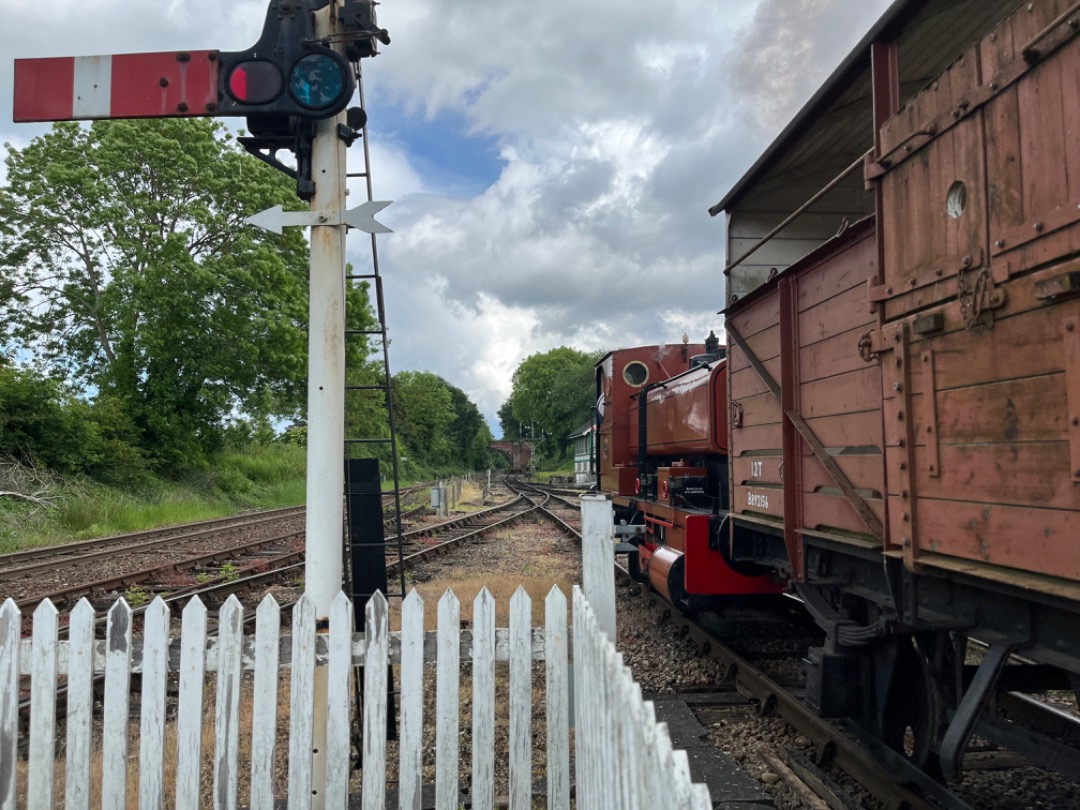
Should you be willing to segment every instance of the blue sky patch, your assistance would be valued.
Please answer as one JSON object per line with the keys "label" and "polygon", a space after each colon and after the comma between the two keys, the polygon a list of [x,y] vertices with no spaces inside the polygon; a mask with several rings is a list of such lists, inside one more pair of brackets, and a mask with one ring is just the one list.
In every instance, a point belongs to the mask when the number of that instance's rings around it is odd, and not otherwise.
{"label": "blue sky patch", "polygon": [[436,190],[455,196],[476,196],[498,179],[505,164],[499,155],[497,140],[491,136],[469,133],[465,118],[458,113],[446,111],[429,120],[421,114],[410,113],[395,105],[369,109],[369,115],[378,131],[391,133],[396,141],[407,149],[410,162],[419,174]]}

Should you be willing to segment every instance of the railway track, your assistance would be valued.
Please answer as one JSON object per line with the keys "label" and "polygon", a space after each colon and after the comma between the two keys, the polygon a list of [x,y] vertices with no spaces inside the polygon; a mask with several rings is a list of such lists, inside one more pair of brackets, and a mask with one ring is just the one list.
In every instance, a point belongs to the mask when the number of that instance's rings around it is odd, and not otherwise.
{"label": "railway track", "polygon": [[[768,759],[768,769],[783,776],[802,797],[822,807],[858,806],[847,791],[829,776],[829,769],[834,766],[889,808],[969,810],[987,806],[985,793],[974,785],[978,776],[952,787],[935,782],[898,755],[885,749],[847,722],[822,719],[804,703],[802,659],[809,644],[820,644],[820,632],[793,599],[788,610],[743,608],[691,617],[678,612],[659,596],[633,581],[624,567],[617,565],[617,575],[625,588],[638,594],[637,600],[660,621],[671,624],[674,632],[696,644],[700,655],[722,663],[722,676],[716,686],[677,688],[674,697],[684,701],[704,729],[724,718],[756,716],[777,717],[812,744],[812,754],[790,749]],[[996,696],[992,713],[1002,712],[1053,739],[1052,747],[1034,742],[1021,754],[984,741],[971,748],[964,761],[969,774],[994,772],[999,781],[1008,785],[1010,772],[1030,781],[1033,762],[1062,772],[1061,759],[1075,755],[1064,746],[1080,737],[1080,721],[1075,714],[1022,693],[1008,692]],[[527,491],[550,496],[543,510],[566,531],[579,537],[579,524],[567,525],[561,514],[570,500],[543,487],[516,485]],[[655,697],[669,701],[674,695],[666,694]],[[1011,806],[1024,806],[1020,797]]]}
{"label": "railway track", "polygon": [[89,561],[119,554],[152,551],[174,543],[191,541],[232,531],[243,531],[255,526],[300,516],[305,512],[304,507],[290,507],[261,512],[113,536],[66,544],[21,550],[0,555],[0,583],[13,581],[46,570],[57,570],[82,564]]}
{"label": "railway track", "polygon": [[[644,607],[656,614],[661,621],[670,622],[676,634],[693,640],[702,655],[722,662],[724,675],[716,686],[677,694],[709,726],[717,711],[732,711],[779,717],[813,743],[815,755],[808,759],[796,753],[786,766],[802,785],[810,785],[824,803],[843,801],[844,793],[826,774],[824,768],[833,764],[867,789],[887,807],[934,810],[939,806],[900,782],[868,755],[867,751],[843,729],[819,717],[802,702],[801,679],[794,677],[786,663],[799,661],[806,647],[793,635],[790,651],[777,650],[775,645],[750,659],[699,621],[685,615],[632,580],[626,567],[616,564],[616,574],[623,585],[639,592]],[[512,480],[508,484],[536,500],[538,510],[580,542],[580,517],[574,525],[563,517],[571,501],[548,490]],[[758,635],[775,637],[780,631],[789,632],[792,625],[776,616],[764,614],[756,619],[743,621],[746,626],[757,626],[757,633],[744,627],[737,635],[745,639]],[[965,806],[940,785],[936,798],[944,806]],[[725,634],[734,630],[729,619]],[[765,672],[781,673],[776,679]]]}
{"label": "railway track", "polygon": [[[234,531],[241,532],[263,524],[280,522],[292,518],[302,517],[306,510],[304,506],[255,511],[251,513],[88,540],[51,546],[38,547],[0,554],[0,583],[8,582],[43,571],[73,567],[93,560],[125,553],[151,552],[177,542],[189,542]],[[427,489],[427,484],[401,489],[400,496],[404,499],[409,495]],[[392,507],[394,495],[390,493],[382,495],[384,510]],[[422,505],[402,513],[403,519],[423,509]]]}
{"label": "railway track", "polygon": [[[301,533],[288,538],[301,541],[298,547],[280,554],[266,553],[262,561],[245,568],[234,568],[223,574],[182,585],[149,585],[140,591],[140,603],[131,607],[136,633],[140,630],[142,617],[154,596],[160,598],[174,615],[178,615],[187,603],[196,598],[209,608],[208,629],[213,633],[216,623],[216,610],[231,596],[235,595],[243,601],[256,602],[270,585],[284,581],[295,581],[298,591],[302,590],[304,559]],[[450,551],[457,545],[509,524],[536,508],[528,500],[519,495],[511,500],[487,509],[462,515],[403,533],[415,550],[401,558],[388,561],[387,574],[395,574],[399,567]],[[20,704],[20,728],[25,732],[29,727],[30,701],[28,695]],[[66,684],[58,684],[56,695],[58,712],[63,714],[66,698]],[[166,568],[133,574],[142,583]],[[74,586],[60,596],[68,602],[81,586]],[[247,611],[245,625],[255,621],[255,611]],[[99,629],[104,627],[107,617],[101,614],[95,623]],[[281,605],[286,611],[294,602],[287,599]],[[32,621],[32,615],[24,613],[24,622]],[[103,676],[95,680],[95,687],[103,683]],[[266,542],[272,544],[286,538],[275,538]],[[388,541],[388,550],[396,545]],[[262,545],[263,551],[268,551],[268,545]],[[244,594],[252,594],[249,601]],[[67,631],[62,625],[61,635]],[[22,741],[28,740],[24,732]]]}
{"label": "railway track", "polygon": [[[108,597],[127,591],[152,598],[155,593],[176,591],[223,577],[235,579],[302,560],[303,530],[303,506],[199,523],[188,526],[118,536],[62,546],[28,550],[0,558],[0,587],[5,597],[10,596],[24,612],[48,598],[61,609],[84,597]],[[403,520],[427,510],[422,504],[401,513]],[[383,524],[390,528],[397,520],[389,515]]]}

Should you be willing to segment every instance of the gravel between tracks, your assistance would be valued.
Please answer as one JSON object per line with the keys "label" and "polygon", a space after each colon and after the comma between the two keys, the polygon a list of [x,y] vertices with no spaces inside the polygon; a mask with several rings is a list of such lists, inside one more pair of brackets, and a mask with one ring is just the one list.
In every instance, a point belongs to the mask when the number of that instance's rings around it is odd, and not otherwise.
{"label": "gravel between tracks", "polygon": [[[526,518],[486,540],[466,543],[452,553],[420,564],[409,573],[410,589],[416,588],[426,602],[429,629],[434,629],[437,600],[451,587],[460,599],[463,624],[471,618],[471,600],[482,585],[493,591],[499,605],[498,626],[506,627],[509,598],[520,585],[532,596],[535,626],[543,625],[543,598],[555,583],[569,596],[574,584],[581,581],[580,548],[548,522]],[[646,694],[662,695],[716,686],[722,674],[718,662],[700,657],[696,645],[682,637],[626,585],[617,588],[617,646]],[[770,764],[770,759],[783,761],[786,748],[810,753],[811,743],[780,720],[735,711],[729,716],[707,724],[706,740],[734,757],[783,810],[808,807]],[[970,772],[961,787],[961,795],[973,808],[999,809],[1080,807],[1076,786],[1055,775],[1030,767]],[[542,780],[545,772],[543,663],[534,667],[533,685],[534,709],[534,778]],[[497,792],[506,794],[508,726],[503,712],[496,729]],[[470,694],[466,684],[462,696],[461,778],[468,783],[470,763]],[[875,808],[880,806],[846,776],[831,774],[849,793],[859,807]],[[434,779],[434,729],[426,730],[424,752],[425,782]],[[467,508],[479,508],[479,491],[467,486],[462,499]],[[505,698],[507,682],[506,664],[497,671],[497,692]],[[294,585],[274,586],[279,600],[298,594]],[[426,720],[435,717],[434,688],[424,709]],[[80,581],[106,575],[79,568]],[[395,764],[397,753],[392,743],[388,761]],[[462,683],[468,684],[471,675],[465,671]]]}

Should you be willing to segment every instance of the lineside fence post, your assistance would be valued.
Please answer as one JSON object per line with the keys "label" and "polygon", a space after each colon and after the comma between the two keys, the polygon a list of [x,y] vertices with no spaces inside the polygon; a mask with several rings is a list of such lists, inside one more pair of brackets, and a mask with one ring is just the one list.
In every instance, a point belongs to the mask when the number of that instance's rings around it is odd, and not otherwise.
{"label": "lineside fence post", "polygon": [[609,496],[604,494],[586,494],[581,497],[583,583],[585,594],[593,610],[600,628],[607,633],[610,640],[614,643],[616,623],[614,577],[614,523],[612,503]]}

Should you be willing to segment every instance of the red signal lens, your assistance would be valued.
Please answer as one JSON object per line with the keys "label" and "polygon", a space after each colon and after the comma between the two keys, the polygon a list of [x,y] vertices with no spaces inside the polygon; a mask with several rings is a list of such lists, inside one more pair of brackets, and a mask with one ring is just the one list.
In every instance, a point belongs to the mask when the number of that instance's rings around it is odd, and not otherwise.
{"label": "red signal lens", "polygon": [[259,59],[240,63],[234,67],[228,78],[228,92],[237,102],[249,104],[263,104],[274,100],[281,94],[283,87],[283,78],[278,67],[270,62]]}

